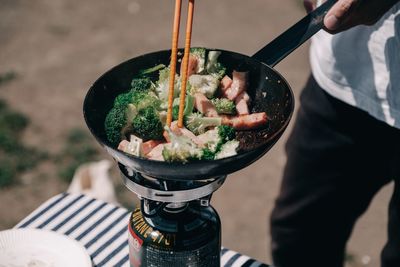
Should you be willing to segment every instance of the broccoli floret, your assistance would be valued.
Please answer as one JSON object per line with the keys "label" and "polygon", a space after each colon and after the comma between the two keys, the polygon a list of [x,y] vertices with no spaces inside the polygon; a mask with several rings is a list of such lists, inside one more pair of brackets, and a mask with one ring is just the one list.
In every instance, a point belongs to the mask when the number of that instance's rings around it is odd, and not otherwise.
{"label": "broccoli floret", "polygon": [[166,110],[168,102],[169,84],[169,73],[170,67],[163,69],[159,72],[159,78],[156,84],[155,89],[156,92],[160,100],[162,100],[164,104],[163,105],[163,106]]}
{"label": "broccoli floret", "polygon": [[196,159],[201,159],[203,154],[203,150],[197,147],[197,146],[191,139],[187,137],[182,135],[178,136],[171,131],[168,126],[164,128],[168,133],[171,142],[165,145],[162,153],[164,160],[168,162],[185,162]]}
{"label": "broccoli floret", "polygon": [[136,106],[137,106],[144,101],[143,100],[147,98],[149,94],[148,93],[150,92],[144,91],[137,90],[137,91],[132,90],[130,93],[131,93],[132,98],[130,103],[131,103]]}
{"label": "broccoli floret", "polygon": [[215,107],[219,115],[220,114],[236,114],[236,107],[234,102],[233,101],[226,98],[216,98],[211,100]]}
{"label": "broccoli floret", "polygon": [[221,120],[223,120],[219,117],[205,117],[200,113],[193,113],[185,117],[185,126],[191,131],[195,134],[198,135],[203,133],[206,132],[207,128],[221,125]]}
{"label": "broccoli floret", "polygon": [[224,143],[228,141],[232,140],[236,138],[236,131],[233,127],[226,125],[221,125],[217,127],[218,133],[223,144]]}
{"label": "broccoli floret", "polygon": [[209,151],[207,152],[213,153],[215,154],[218,150],[220,146],[219,144],[222,143],[220,136],[219,136],[217,127],[214,127],[216,128],[206,131],[204,134],[200,135],[199,134],[199,139],[201,139],[204,145],[204,147]]}
{"label": "broccoli floret", "polygon": [[117,96],[114,101],[114,107],[115,107],[119,106],[124,108],[125,107],[130,103],[132,103],[133,99],[133,91],[130,91],[126,93],[123,93]]}
{"label": "broccoli floret", "polygon": [[237,150],[239,146],[239,142],[236,140],[231,140],[222,145],[219,152],[215,154],[215,159],[220,159],[236,155],[237,154]]}
{"label": "broccoli floret", "polygon": [[143,109],[139,110],[137,115],[133,120],[131,125],[133,133],[145,140],[153,139],[158,140],[163,138],[163,127],[157,110],[153,107],[150,106]]}
{"label": "broccoli floret", "polygon": [[211,130],[209,130],[203,134],[201,135],[201,139],[204,143],[206,148],[211,152],[215,154],[216,153],[220,150],[222,145],[227,142],[235,139],[235,129],[229,126],[220,125]]}
{"label": "broccoli floret", "polygon": [[134,78],[131,83],[131,87],[133,91],[146,91],[152,88],[152,83],[150,79],[148,78]]}
{"label": "broccoli floret", "polygon": [[105,131],[108,141],[115,146],[116,145],[120,142],[122,129],[126,126],[127,122],[126,116],[125,107],[119,106],[114,106],[107,115],[105,121]]}
{"label": "broccoli floret", "polygon": [[170,71],[170,67],[166,67],[168,68],[165,68],[159,71],[159,80],[157,81],[161,82],[168,81],[169,79]]}
{"label": "broccoli floret", "polygon": [[190,91],[187,91],[193,94],[197,92],[203,93],[207,98],[212,98],[217,90],[219,86],[219,81],[217,77],[213,75],[202,75],[194,74],[189,77]]}
{"label": "broccoli floret", "polygon": [[214,160],[215,156],[215,152],[214,152],[208,148],[204,148],[203,151],[203,153],[201,159],[204,160]]}
{"label": "broccoli floret", "polygon": [[[222,125],[208,131],[201,136],[201,138],[204,143],[203,154],[202,159],[213,160],[211,159],[216,159],[216,155],[222,151],[225,143],[232,141],[235,137],[235,131],[232,127],[228,126],[222,126]],[[220,157],[223,155],[221,153]]]}
{"label": "broccoli floret", "polygon": [[[107,115],[105,121],[105,129],[107,138],[115,147],[121,140],[125,132],[127,133],[132,129],[131,125],[141,111],[141,110],[149,108],[154,110],[154,114],[158,114],[156,110],[160,107],[160,101],[151,89],[152,85],[151,80],[147,78],[142,78],[138,79],[133,79],[131,85],[132,89],[128,92],[118,95],[114,101],[114,105]],[[140,118],[137,118],[138,122],[145,115],[151,117],[147,112],[142,112]],[[137,130],[141,133],[142,126],[136,126]],[[161,128],[161,134],[162,132],[162,125],[158,128]],[[156,127],[153,131],[157,131]],[[157,117],[159,122],[161,120]]]}
{"label": "broccoli floret", "polygon": [[222,79],[226,72],[226,68],[219,62],[217,60],[221,53],[220,51],[209,51],[207,59],[206,70],[208,74],[212,74],[219,78],[217,79]]}
{"label": "broccoli floret", "polygon": [[199,74],[200,73],[204,73],[205,71],[206,52],[206,49],[202,48],[191,48],[190,53],[192,56],[196,57],[197,61],[197,67],[195,73]]}
{"label": "broccoli floret", "polygon": [[142,79],[132,79],[132,89],[125,93],[118,95],[114,101],[114,106],[118,106],[125,107],[129,104],[133,104],[139,108],[143,108],[149,106],[153,106],[157,108],[160,106],[160,101],[154,93],[154,92],[150,90],[152,86],[152,84],[150,80],[146,78]]}
{"label": "broccoli floret", "polygon": [[138,113],[138,110],[136,106],[132,104],[128,104],[128,105],[125,111],[127,123],[129,123],[127,124],[131,123]]}
{"label": "broccoli floret", "polygon": [[132,91],[132,101],[131,103],[136,106],[138,110],[143,109],[148,107],[152,107],[156,109],[160,109],[161,101],[152,91]]}
{"label": "broccoli floret", "polygon": [[[170,67],[168,67],[161,70],[160,70],[159,74],[159,78],[155,86],[155,90],[158,96],[158,97],[162,102],[162,107],[163,109],[167,109],[168,101],[169,87],[169,83]],[[179,95],[180,85],[180,80],[178,75],[176,73],[175,77],[174,88],[174,98],[178,96]]]}
{"label": "broccoli floret", "polygon": [[153,84],[149,78],[135,78],[137,79],[133,79],[131,84],[132,88],[130,92],[132,94],[132,98],[131,103],[135,105],[138,109],[138,110],[151,106],[157,109],[159,109],[161,102],[153,91]]}
{"label": "broccoli floret", "polygon": [[113,145],[117,145],[121,140],[124,134],[124,131],[128,130],[131,123],[137,114],[138,112],[137,107],[130,103],[126,105],[121,101],[114,105],[114,106],[109,112],[106,117],[105,122],[105,130],[107,138]]}

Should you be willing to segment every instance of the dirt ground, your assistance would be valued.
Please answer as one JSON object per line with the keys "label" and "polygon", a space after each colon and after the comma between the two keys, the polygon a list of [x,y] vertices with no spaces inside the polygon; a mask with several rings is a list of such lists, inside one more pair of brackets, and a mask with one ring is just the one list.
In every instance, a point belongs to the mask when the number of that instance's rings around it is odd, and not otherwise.
{"label": "dirt ground", "polygon": [[[32,123],[25,133],[24,140],[30,144],[40,146],[53,153],[61,150],[63,136],[70,129],[76,127],[86,129],[82,113],[82,103],[86,92],[93,81],[106,70],[124,60],[149,52],[169,48],[170,44],[173,6],[173,1],[149,0],[80,1],[74,0],[0,0],[0,73],[11,71],[17,72],[17,79],[0,88],[0,97],[6,99],[12,107],[28,115]],[[285,161],[283,147],[291,127],[269,153],[253,165],[230,176],[223,187],[214,195],[213,204],[219,212],[223,225],[223,245],[266,262],[271,263],[268,221],[274,200],[278,193],[281,174]],[[265,0],[203,0],[197,2],[192,42],[193,46],[204,46],[225,49],[251,55],[273,38],[304,15],[300,0],[269,1]],[[0,190],[0,219],[2,229],[11,227],[49,197],[65,190],[66,186],[57,177],[54,164],[45,163],[22,177],[20,185]],[[380,192],[367,212],[358,223],[349,243],[348,250],[355,260],[351,266],[379,266],[379,252],[386,238],[387,205],[392,188],[389,186]],[[307,44],[299,49],[276,67],[291,84],[297,99],[309,73]],[[118,175],[114,175],[119,192],[123,191]]]}

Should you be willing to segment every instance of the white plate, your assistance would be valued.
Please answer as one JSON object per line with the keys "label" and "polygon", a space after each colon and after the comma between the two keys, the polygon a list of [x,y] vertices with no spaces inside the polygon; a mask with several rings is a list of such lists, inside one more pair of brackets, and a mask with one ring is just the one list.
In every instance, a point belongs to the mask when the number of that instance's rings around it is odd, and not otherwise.
{"label": "white plate", "polygon": [[51,231],[32,229],[13,229],[0,232],[0,267],[91,267],[92,265],[89,255],[83,246],[73,239],[61,234]]}

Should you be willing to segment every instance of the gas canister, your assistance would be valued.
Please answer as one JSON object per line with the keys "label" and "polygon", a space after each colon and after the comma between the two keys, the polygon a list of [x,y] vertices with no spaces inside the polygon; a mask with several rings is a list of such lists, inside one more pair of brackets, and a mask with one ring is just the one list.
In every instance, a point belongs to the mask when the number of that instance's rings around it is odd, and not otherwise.
{"label": "gas canister", "polygon": [[129,226],[129,249],[130,265],[133,267],[163,267],[167,266],[172,267],[220,267],[221,225],[219,217],[215,210],[210,206],[205,207],[198,204],[198,202],[183,203],[180,207],[170,207],[167,205],[151,216],[142,211],[143,207],[135,209],[130,217]]}

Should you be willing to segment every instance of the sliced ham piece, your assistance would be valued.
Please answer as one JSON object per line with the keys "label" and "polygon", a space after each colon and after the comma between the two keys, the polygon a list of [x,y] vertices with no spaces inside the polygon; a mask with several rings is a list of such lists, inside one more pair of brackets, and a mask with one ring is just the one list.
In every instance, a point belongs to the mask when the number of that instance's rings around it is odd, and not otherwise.
{"label": "sliced ham piece", "polygon": [[228,116],[222,116],[222,124],[224,125],[228,125],[238,130],[248,130],[258,128],[265,125],[266,124],[268,119],[266,113],[264,112],[260,112],[262,113],[253,113],[248,115]]}
{"label": "sliced ham piece", "polygon": [[142,146],[142,148],[144,155],[147,155],[153,148],[162,143],[162,141],[158,140],[151,140],[144,142]]}
{"label": "sliced ham piece", "polygon": [[233,81],[232,80],[229,76],[225,75],[221,81],[220,88],[223,95],[224,95],[227,90],[231,87]]}
{"label": "sliced ham piece", "polygon": [[197,136],[197,140],[196,144],[201,147],[203,147],[207,142],[207,137],[205,133]]}
{"label": "sliced ham piece", "polygon": [[196,109],[203,114],[208,117],[218,117],[218,113],[215,108],[213,104],[204,94],[200,93],[196,93],[194,94],[195,102],[194,104]]}
{"label": "sliced ham piece", "polygon": [[178,127],[178,123],[177,121],[173,121],[170,128],[172,132],[173,132],[177,135],[182,135],[187,137],[193,140],[194,139],[196,139],[196,135],[192,132],[184,127],[180,128]]}
{"label": "sliced ham piece", "polygon": [[[195,56],[191,55],[189,57],[188,66],[188,70],[187,77],[189,77],[191,75],[196,73],[198,66],[198,60]],[[181,64],[180,74],[182,75],[183,71],[183,64]]]}
{"label": "sliced ham piece", "polygon": [[239,115],[247,115],[251,112],[249,112],[248,103],[250,99],[249,95],[245,91],[240,94],[239,94],[235,100],[236,108],[238,116]]}
{"label": "sliced ham piece", "polygon": [[163,134],[163,136],[168,143],[172,141],[170,139],[167,131],[164,131]]}
{"label": "sliced ham piece", "polygon": [[198,140],[195,134],[189,130],[183,127],[181,129],[180,127],[182,134],[183,135],[191,139],[194,143],[198,144]]}
{"label": "sliced ham piece", "polygon": [[232,77],[233,75],[233,77],[231,86],[222,94],[227,98],[231,100],[235,100],[238,95],[244,91],[246,91],[247,87],[248,72],[241,72],[233,71]]}
{"label": "sliced ham piece", "polygon": [[165,143],[164,144],[160,144],[153,148],[146,156],[149,159],[153,160],[164,161],[164,159],[162,155],[162,151],[163,151]]}
{"label": "sliced ham piece", "polygon": [[[173,121],[171,124],[170,128],[173,133],[179,136],[183,135],[184,136],[188,137],[190,139],[195,143],[198,144],[199,141],[198,140],[196,135],[192,132],[184,127],[180,128],[178,127],[178,123],[177,121]],[[170,138],[169,137],[168,132],[164,131],[164,136],[167,141],[167,142],[171,142]]]}
{"label": "sliced ham piece", "polygon": [[206,145],[204,144],[210,143],[212,141],[218,142],[215,139],[215,135],[218,131],[219,130],[215,128],[215,129],[207,131],[204,133],[197,136],[198,143],[196,143],[198,146],[203,147]]}
{"label": "sliced ham piece", "polygon": [[119,143],[118,148],[118,150],[125,151],[126,151],[127,148],[129,144],[129,141],[125,140],[123,140]]}

